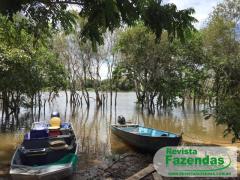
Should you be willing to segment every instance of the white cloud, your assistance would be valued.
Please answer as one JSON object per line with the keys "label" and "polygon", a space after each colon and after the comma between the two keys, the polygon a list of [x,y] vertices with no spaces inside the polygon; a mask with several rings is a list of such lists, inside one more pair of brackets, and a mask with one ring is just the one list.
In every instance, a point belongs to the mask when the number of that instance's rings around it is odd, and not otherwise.
{"label": "white cloud", "polygon": [[204,23],[207,19],[209,15],[213,10],[213,8],[219,3],[223,1],[221,0],[165,0],[162,2],[168,3],[172,3],[176,4],[177,8],[180,9],[193,8],[195,9],[195,13],[194,16],[199,22],[195,24],[195,26],[198,30],[199,29],[204,25]]}

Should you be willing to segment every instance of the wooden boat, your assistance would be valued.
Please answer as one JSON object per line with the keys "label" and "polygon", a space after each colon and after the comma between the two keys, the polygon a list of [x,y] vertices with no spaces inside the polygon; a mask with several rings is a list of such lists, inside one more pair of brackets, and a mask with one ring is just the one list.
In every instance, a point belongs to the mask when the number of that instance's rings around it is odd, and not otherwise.
{"label": "wooden boat", "polygon": [[[77,163],[77,147],[75,135],[71,125],[67,127],[59,129],[61,135],[50,136],[46,136],[46,134],[42,133],[41,137],[36,137],[36,132],[32,131],[31,138],[25,138],[28,136],[25,136],[23,143],[17,148],[14,154],[11,162],[10,173],[12,179],[25,179],[23,180],[32,179],[61,179],[72,175],[74,169]],[[39,135],[39,130],[37,131],[38,135]]]}
{"label": "wooden boat", "polygon": [[167,146],[176,146],[180,144],[182,139],[182,136],[170,132],[158,130],[150,128],[148,128],[138,125],[132,125],[134,124],[129,125],[125,124],[127,125],[112,125],[111,128],[112,133],[119,137],[120,138],[128,144],[135,147],[143,152],[155,152],[161,148]]}

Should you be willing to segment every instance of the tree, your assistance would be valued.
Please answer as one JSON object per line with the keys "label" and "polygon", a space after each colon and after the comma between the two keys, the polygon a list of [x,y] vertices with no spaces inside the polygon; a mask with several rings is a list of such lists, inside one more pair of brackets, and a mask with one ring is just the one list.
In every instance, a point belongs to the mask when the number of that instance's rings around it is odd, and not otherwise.
{"label": "tree", "polygon": [[122,62],[127,70],[128,77],[133,80],[136,93],[138,101],[144,108],[145,104],[147,108],[151,113],[155,108],[155,98],[157,97],[158,106],[162,107],[167,107],[172,106],[175,102],[175,97],[179,94],[181,85],[181,70],[178,58],[175,58],[174,55],[176,52],[171,43],[168,42],[166,32],[162,36],[162,40],[160,43],[155,41],[155,35],[146,27],[141,23],[136,26],[129,28],[124,32],[120,35],[118,43],[118,48],[121,53],[123,62]]}
{"label": "tree", "polygon": [[235,22],[235,23],[239,21],[240,19],[240,0],[224,0],[223,2],[218,4],[214,10],[212,14],[214,16],[222,17],[227,20]]}
{"label": "tree", "polygon": [[[205,41],[204,45],[210,57],[210,61],[206,64],[213,70],[212,77],[214,80],[213,92],[215,93],[216,101],[216,106],[215,111],[216,120],[218,124],[224,124],[228,126],[225,132],[225,135],[232,132],[234,136],[233,141],[239,139],[240,125],[240,121],[238,115],[235,114],[239,109],[239,103],[240,97],[239,93],[240,81],[239,77],[240,65],[240,43],[235,38],[235,32],[234,30],[236,17],[235,16],[234,10],[237,9],[238,5],[237,1],[225,1],[218,6],[211,17],[207,27],[203,30]],[[228,7],[232,7],[231,9]]]}
{"label": "tree", "polygon": [[68,73],[68,87],[70,91],[71,95],[70,96],[70,100],[71,104],[80,104],[78,103],[82,98],[77,91],[80,90],[82,91],[82,94],[88,107],[90,106],[90,101],[89,99],[88,86],[90,80],[92,83],[92,88],[95,92],[96,96],[96,105],[101,106],[104,102],[104,96],[101,91],[101,85],[100,68],[106,58],[107,59],[108,54],[105,52],[105,48],[102,46],[97,46],[97,51],[94,51],[90,41],[83,41],[81,37],[78,36],[79,32],[82,28],[85,19],[79,18],[75,26],[74,30],[69,34],[60,33],[56,38],[56,40],[54,44],[55,50],[58,54]]}
{"label": "tree", "polygon": [[128,28],[123,32],[119,36],[117,49],[120,51],[122,60],[123,61],[119,63],[126,68],[125,74],[133,81],[138,101],[141,105],[147,107],[149,111],[153,111],[155,108],[155,103],[159,107],[171,107],[174,105],[178,104],[177,99],[179,96],[182,100],[182,105],[184,108],[184,101],[186,97],[193,97],[194,106],[197,99],[205,98],[205,96],[210,96],[204,90],[207,88],[206,83],[209,78],[208,66],[206,64],[208,61],[208,57],[204,48],[202,34],[198,32],[192,32],[186,37],[184,42],[176,39],[171,42],[168,41],[168,36],[167,32],[163,32],[160,43],[155,41],[155,34],[151,32],[151,30],[142,24],[140,22],[138,25]]}
{"label": "tree", "polygon": [[208,66],[205,65],[208,60],[207,54],[204,49],[203,42],[203,38],[202,33],[198,32],[195,32],[186,38],[185,43],[182,43],[178,41],[174,41],[173,45],[176,51],[175,58],[179,59],[178,63],[180,68],[181,68],[180,73],[182,81],[180,86],[182,86],[182,90],[180,91],[178,96],[182,98],[182,105],[184,105],[185,98],[188,97],[193,97],[193,104],[195,108],[196,103],[196,99],[200,100],[201,99],[206,97],[204,96],[208,96],[210,95],[206,93],[206,88],[208,91],[208,87],[205,87],[206,82],[208,78]]}
{"label": "tree", "polygon": [[32,30],[37,38],[41,32],[47,32],[50,22],[53,28],[58,28],[60,23],[65,30],[70,30],[75,21],[76,14],[68,10],[69,5],[75,5],[79,7],[79,15],[87,20],[81,31],[81,34],[84,39],[88,39],[92,41],[94,47],[96,48],[96,43],[103,44],[103,34],[108,30],[112,31],[124,24],[131,25],[137,20],[141,20],[155,33],[157,38],[160,38],[163,30],[167,30],[171,39],[176,36],[184,40],[185,31],[191,30],[195,27],[191,24],[197,20],[190,16],[194,13],[194,9],[178,10],[174,4],[166,4],[162,5],[162,0],[146,0],[142,1],[136,0],[91,0],[93,1],[85,0],[68,0],[64,1],[56,0],[2,0],[0,4],[0,13],[7,16],[11,19],[16,12],[21,12],[30,19],[29,27],[31,32]]}
{"label": "tree", "polygon": [[[104,50],[106,54],[106,56],[105,63],[107,64],[108,72],[107,76],[108,80],[105,82],[108,82],[104,85],[108,85],[106,87],[106,89],[109,89],[110,93],[110,106],[112,106],[113,98],[114,83],[115,84],[113,77],[114,72],[112,72],[116,69],[117,63],[117,62],[119,59],[119,54],[115,49],[115,48],[117,41],[117,37],[120,32],[120,30],[112,32],[107,32],[105,35]],[[116,81],[116,79],[114,80]],[[115,92],[117,92],[116,90]]]}
{"label": "tree", "polygon": [[19,24],[23,22],[19,16],[14,16],[13,21],[9,21],[6,17],[0,15],[0,77],[1,75],[0,84],[1,99],[3,100],[3,109],[2,122],[5,114],[5,122],[8,123],[10,119],[10,115],[13,114],[18,124],[18,115],[25,96],[31,98],[31,104],[33,107],[33,99],[38,96],[38,106],[41,106],[40,94],[42,90],[49,89],[56,92],[60,89],[65,87],[65,72],[62,66],[58,63],[56,54],[52,53],[48,39],[45,39],[45,46],[40,42],[34,45],[34,36],[23,29],[19,28]]}
{"label": "tree", "polygon": [[[154,46],[155,44],[154,37],[153,33],[150,32],[148,28],[141,24],[138,25],[130,28],[129,28],[124,32],[122,32],[119,38],[118,43],[118,48],[122,55],[122,59],[124,63],[128,73],[128,76],[133,77],[133,80],[135,85],[135,89],[138,101],[138,103],[141,103],[143,107],[144,105],[145,99],[147,91],[147,90],[152,91],[149,89],[153,86],[148,86],[147,83],[149,83],[150,76],[149,73],[153,72],[151,68],[152,63],[155,59],[153,54],[155,49]],[[150,65],[146,66],[147,62]]]}

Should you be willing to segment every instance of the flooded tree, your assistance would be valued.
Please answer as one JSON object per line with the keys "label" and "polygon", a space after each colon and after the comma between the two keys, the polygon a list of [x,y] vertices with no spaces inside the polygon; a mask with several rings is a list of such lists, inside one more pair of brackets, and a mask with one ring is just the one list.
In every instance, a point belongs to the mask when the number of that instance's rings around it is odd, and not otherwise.
{"label": "flooded tree", "polygon": [[104,52],[105,56],[104,63],[106,63],[107,67],[107,79],[105,82],[105,87],[104,87],[108,92],[109,90],[110,98],[110,106],[112,106],[113,102],[113,92],[115,88],[115,98],[117,95],[116,89],[118,88],[113,85],[116,83],[116,79],[114,79],[113,75],[115,70],[117,67],[117,62],[120,61],[120,54],[116,51],[115,47],[117,42],[117,38],[121,30],[116,30],[118,31],[111,32],[107,32],[104,37]]}
{"label": "flooded tree", "polygon": [[146,27],[141,24],[137,25],[137,26],[129,28],[120,35],[117,46],[122,55],[123,61],[127,70],[128,76],[134,81],[137,98],[142,107],[146,106],[149,112],[154,112],[156,107],[165,107],[163,108],[171,107],[177,103],[177,97],[181,97],[183,101],[187,94],[193,97],[195,102],[197,95],[200,96],[200,81],[202,81],[204,77],[203,67],[203,63],[205,59],[205,55],[201,43],[201,37],[198,37],[197,33],[192,35],[182,43],[178,40],[171,42],[168,41],[167,32],[164,32],[161,38],[161,42],[155,42],[155,34],[153,33]]}
{"label": "flooded tree", "polygon": [[239,117],[237,113],[235,113],[239,111],[239,86],[240,78],[239,80],[240,60],[239,58],[240,54],[240,43],[238,39],[235,31],[237,20],[239,20],[238,12],[239,2],[234,0],[226,0],[218,5],[214,11],[208,23],[208,26],[203,30],[205,41],[205,47],[208,52],[210,59],[208,63],[209,68],[213,71],[212,75],[213,83],[213,87],[212,91],[215,97],[216,103],[215,113],[214,114],[216,118],[218,124],[223,124],[227,125],[225,135],[233,132],[234,136],[233,141],[239,139],[240,126],[240,121]]}
{"label": "flooded tree", "polygon": [[[0,88],[2,104],[2,124],[10,124],[14,125],[16,119],[17,126],[20,123],[18,117],[21,106],[29,104],[32,109],[35,106],[41,106],[41,92],[47,90],[56,92],[60,89],[65,87],[65,73],[62,65],[57,62],[57,57],[51,49],[48,43],[48,39],[42,39],[36,42],[36,40],[33,34],[29,34],[24,28],[18,28],[23,20],[21,16],[14,16],[14,21],[9,21],[5,16],[0,16],[0,26],[5,28],[0,28],[0,77],[1,75],[0,84]],[[44,41],[47,44],[43,44]]]}

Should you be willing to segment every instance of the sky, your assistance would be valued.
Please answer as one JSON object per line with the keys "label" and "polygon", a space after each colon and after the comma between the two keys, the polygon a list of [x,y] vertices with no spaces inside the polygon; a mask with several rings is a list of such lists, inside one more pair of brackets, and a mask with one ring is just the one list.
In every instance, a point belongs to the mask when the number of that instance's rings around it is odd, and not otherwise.
{"label": "sky", "polygon": [[[164,3],[174,3],[177,7],[179,10],[189,8],[194,8],[195,10],[195,14],[193,15],[198,21],[199,22],[194,24],[197,29],[200,29],[205,26],[203,25],[205,24],[207,19],[209,16],[209,15],[213,10],[215,6],[219,3],[223,1],[224,0],[163,0]],[[100,70],[100,76],[103,78],[101,79],[106,79],[107,77],[107,66],[103,64]]]}

